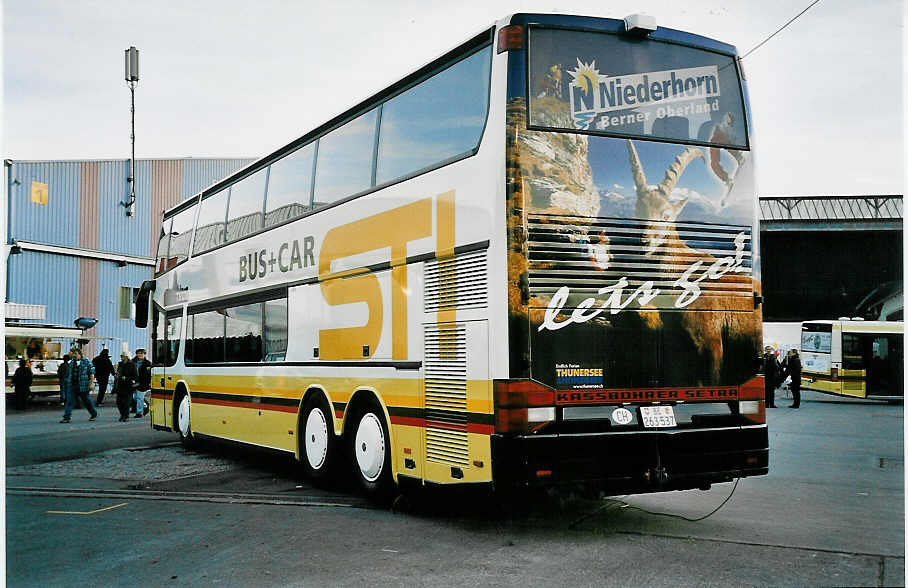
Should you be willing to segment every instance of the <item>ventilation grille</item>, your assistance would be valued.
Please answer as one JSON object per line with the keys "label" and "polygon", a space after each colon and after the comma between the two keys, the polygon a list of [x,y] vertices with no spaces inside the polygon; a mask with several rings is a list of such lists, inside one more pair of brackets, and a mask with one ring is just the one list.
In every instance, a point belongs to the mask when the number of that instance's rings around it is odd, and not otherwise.
{"label": "ventilation grille", "polygon": [[460,309],[483,308],[487,307],[487,251],[483,250],[459,255],[443,260],[432,260],[425,263],[425,289],[424,298],[425,312],[434,312],[441,309]]}
{"label": "ventilation grille", "polygon": [[452,323],[447,325],[426,325],[424,334],[425,350],[426,455],[429,461],[461,465],[469,464],[469,439],[467,431],[467,412],[466,327],[462,324]]}
{"label": "ventilation grille", "polygon": [[687,276],[690,282],[705,274],[716,259],[742,257],[735,271],[728,271],[718,279],[704,279],[696,283],[705,297],[738,299],[725,303],[730,309],[739,307],[741,298],[753,296],[751,227],[684,222],[659,222],[606,218],[579,219],[574,217],[530,215],[528,219],[529,283],[531,296],[551,295],[563,286],[568,286],[573,294],[594,297],[600,288],[612,286],[622,278],[627,280],[625,296],[649,280],[661,294],[650,305],[659,308],[670,308],[683,288],[675,283],[695,262],[702,262],[697,270]]}

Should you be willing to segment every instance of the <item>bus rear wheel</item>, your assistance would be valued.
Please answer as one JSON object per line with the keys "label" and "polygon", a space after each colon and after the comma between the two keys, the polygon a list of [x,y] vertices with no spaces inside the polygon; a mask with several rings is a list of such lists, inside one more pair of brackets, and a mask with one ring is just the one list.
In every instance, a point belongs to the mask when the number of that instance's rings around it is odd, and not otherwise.
{"label": "bus rear wheel", "polygon": [[183,446],[188,447],[192,445],[194,440],[191,428],[190,410],[191,406],[189,395],[184,393],[180,399],[177,411],[177,431]]}
{"label": "bus rear wheel", "polygon": [[352,436],[350,450],[355,473],[360,485],[371,500],[380,503],[388,501],[391,497],[394,486],[391,469],[391,446],[388,428],[379,405],[372,400],[355,417],[355,429]]}
{"label": "bus rear wheel", "polygon": [[334,434],[333,423],[327,401],[321,395],[313,395],[305,402],[302,418],[302,443],[300,449],[300,459],[307,477],[314,482],[322,482],[332,477],[336,461],[336,448],[337,442]]}

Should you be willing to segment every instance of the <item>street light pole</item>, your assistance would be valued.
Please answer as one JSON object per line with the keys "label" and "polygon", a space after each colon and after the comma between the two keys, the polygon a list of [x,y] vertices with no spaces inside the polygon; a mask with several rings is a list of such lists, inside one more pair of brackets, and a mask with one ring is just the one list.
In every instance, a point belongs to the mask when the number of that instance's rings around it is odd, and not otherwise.
{"label": "street light pole", "polygon": [[131,92],[131,155],[129,173],[127,181],[129,186],[129,199],[127,203],[122,203],[126,208],[126,216],[133,216],[133,207],[136,199],[135,192],[135,88],[139,79],[139,51],[133,45],[125,51],[125,79]]}

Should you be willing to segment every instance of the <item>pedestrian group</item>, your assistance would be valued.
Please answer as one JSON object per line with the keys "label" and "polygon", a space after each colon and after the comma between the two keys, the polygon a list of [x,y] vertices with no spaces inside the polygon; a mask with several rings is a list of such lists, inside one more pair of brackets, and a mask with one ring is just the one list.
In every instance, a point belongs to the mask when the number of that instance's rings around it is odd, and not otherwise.
{"label": "pedestrian group", "polygon": [[766,345],[762,359],[763,364],[765,403],[767,408],[776,408],[775,401],[775,389],[783,383],[786,377],[790,377],[789,387],[791,391],[793,400],[791,407],[797,409],[800,405],[801,365],[798,350],[790,349],[781,363],[777,359],[775,351],[772,346]]}
{"label": "pedestrian group", "polygon": [[103,349],[97,357],[90,361],[84,358],[80,349],[75,348],[64,356],[57,373],[61,388],[61,399],[64,404],[64,414],[61,423],[70,423],[73,408],[85,407],[90,414],[89,421],[94,421],[98,415],[97,409],[90,397],[96,378],[98,382],[97,406],[102,406],[107,387],[109,376],[114,375],[113,393],[115,394],[121,422],[128,421],[130,412],[134,413],[134,418],[142,418],[147,411],[145,397],[151,386],[151,363],[145,358],[145,349],[137,349],[135,357],[130,359],[126,352],[121,353],[117,367],[113,366],[107,349]]}

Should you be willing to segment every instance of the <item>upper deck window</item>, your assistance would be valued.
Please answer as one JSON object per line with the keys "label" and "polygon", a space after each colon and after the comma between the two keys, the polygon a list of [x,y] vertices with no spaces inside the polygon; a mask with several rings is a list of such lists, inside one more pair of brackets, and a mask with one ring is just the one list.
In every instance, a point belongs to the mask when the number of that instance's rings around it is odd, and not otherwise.
{"label": "upper deck window", "polygon": [[367,189],[372,186],[372,166],[376,127],[376,110],[373,109],[329,133],[319,140],[314,201],[314,206],[326,205],[345,197]]}
{"label": "upper deck window", "polygon": [[266,203],[265,226],[272,226],[300,216],[311,208],[312,177],[315,148],[314,141],[287,156],[273,163],[270,168]]}
{"label": "upper deck window", "polygon": [[196,211],[196,207],[194,206],[176,214],[173,219],[170,231],[170,236],[168,260],[165,270],[187,259],[192,235],[192,229]]}
{"label": "upper deck window", "polygon": [[232,185],[229,204],[229,216],[227,224],[227,241],[232,241],[255,232],[263,227],[263,207],[267,172],[267,168],[255,173]]}
{"label": "upper deck window", "polygon": [[744,108],[737,68],[732,56],[672,43],[603,33],[534,27],[530,29],[529,90],[529,120],[531,126],[547,129],[688,142],[744,149],[748,148]]}
{"label": "upper deck window", "polygon": [[381,184],[420,170],[464,153],[476,147],[482,134],[487,114],[491,47],[486,47],[383,104],[379,142],[377,183]]}
{"label": "upper deck window", "polygon": [[204,199],[201,204],[193,249],[193,255],[205,251],[225,242],[225,223],[227,203],[229,192],[229,188]]}

